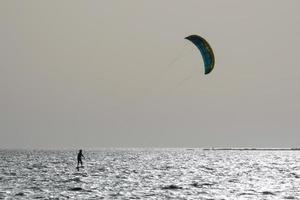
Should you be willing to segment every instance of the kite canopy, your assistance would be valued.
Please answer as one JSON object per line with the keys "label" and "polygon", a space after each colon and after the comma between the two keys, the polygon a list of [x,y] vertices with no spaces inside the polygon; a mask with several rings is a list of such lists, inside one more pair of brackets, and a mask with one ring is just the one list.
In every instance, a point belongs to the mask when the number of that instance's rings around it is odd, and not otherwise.
{"label": "kite canopy", "polygon": [[215,62],[214,54],[211,47],[210,46],[207,41],[203,38],[197,35],[191,35],[187,37],[184,38],[192,42],[199,50],[201,52],[204,63],[205,70],[205,74],[208,74],[213,70]]}

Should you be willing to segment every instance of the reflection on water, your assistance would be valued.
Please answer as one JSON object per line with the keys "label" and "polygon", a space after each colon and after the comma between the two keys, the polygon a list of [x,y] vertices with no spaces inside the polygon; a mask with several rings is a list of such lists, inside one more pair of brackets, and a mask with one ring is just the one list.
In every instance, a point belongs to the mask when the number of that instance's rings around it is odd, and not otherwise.
{"label": "reflection on water", "polygon": [[6,198],[17,199],[57,198],[62,199],[72,198],[83,199],[213,199],[300,199],[300,151],[207,151],[187,149],[104,149],[97,151],[85,151],[84,169],[76,170],[76,151],[14,151],[2,150],[0,168],[0,199]]}

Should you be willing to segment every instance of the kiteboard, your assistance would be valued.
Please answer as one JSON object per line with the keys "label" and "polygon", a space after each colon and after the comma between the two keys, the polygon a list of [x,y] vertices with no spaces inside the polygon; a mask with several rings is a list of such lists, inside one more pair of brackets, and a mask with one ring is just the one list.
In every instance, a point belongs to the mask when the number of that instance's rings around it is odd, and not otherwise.
{"label": "kiteboard", "polygon": [[82,169],[84,169],[84,166],[77,166],[76,168],[79,172],[80,167]]}

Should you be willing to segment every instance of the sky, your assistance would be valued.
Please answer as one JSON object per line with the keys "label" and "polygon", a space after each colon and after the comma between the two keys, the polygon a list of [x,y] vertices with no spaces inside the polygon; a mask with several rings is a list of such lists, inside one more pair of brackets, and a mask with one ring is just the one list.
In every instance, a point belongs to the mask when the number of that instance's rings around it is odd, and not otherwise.
{"label": "sky", "polygon": [[[300,104],[300,68],[299,64],[300,28],[299,0],[257,0],[245,1],[237,0],[217,1],[191,0],[187,1],[175,0],[138,0],[120,1],[114,0],[92,1],[31,1],[1,0],[0,6],[0,148],[28,148],[51,149],[121,147],[300,147]],[[209,75],[204,75],[203,61],[199,52],[192,43],[183,38],[194,33],[205,38],[214,50],[216,62],[214,70]]]}

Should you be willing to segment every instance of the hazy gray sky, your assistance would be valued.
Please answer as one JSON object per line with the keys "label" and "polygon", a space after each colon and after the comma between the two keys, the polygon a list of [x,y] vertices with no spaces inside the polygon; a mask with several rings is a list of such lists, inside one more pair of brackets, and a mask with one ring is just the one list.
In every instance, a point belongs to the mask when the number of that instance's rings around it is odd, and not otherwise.
{"label": "hazy gray sky", "polygon": [[[300,92],[299,88],[300,82],[300,36],[300,1],[267,0],[187,1],[178,0],[78,1],[25,1],[1,0],[0,8],[0,148],[46,148],[151,147],[289,147],[300,146]],[[208,40],[214,50],[216,58],[215,70],[205,77],[201,56],[195,47],[183,38],[191,34],[199,34]],[[181,81],[190,76],[189,80]]]}

